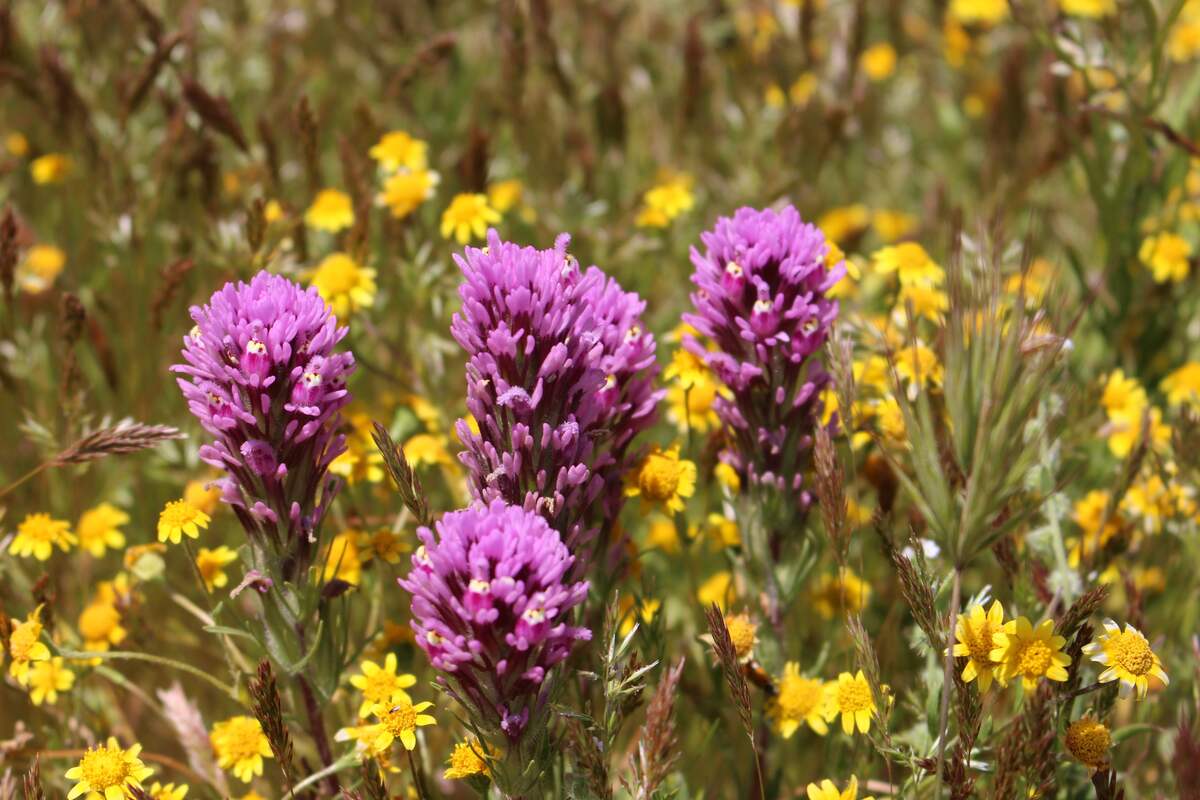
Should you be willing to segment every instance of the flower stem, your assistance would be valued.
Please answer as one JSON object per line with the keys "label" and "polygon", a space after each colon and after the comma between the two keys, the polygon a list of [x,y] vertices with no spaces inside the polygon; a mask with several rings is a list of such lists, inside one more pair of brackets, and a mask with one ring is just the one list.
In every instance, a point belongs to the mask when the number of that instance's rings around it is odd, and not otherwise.
{"label": "flower stem", "polygon": [[243,705],[236,688],[224,683],[203,670],[188,664],[165,657],[130,651],[79,651],[60,647],[59,654],[65,658],[84,661],[92,659],[137,660],[158,664],[185,672],[203,680],[218,689],[239,705]]}
{"label": "flower stem", "polygon": [[[334,774],[336,770],[330,770],[335,764],[325,727],[323,716],[318,702],[310,684],[303,675],[297,675],[297,681],[302,695],[309,724],[310,732],[325,768],[320,774],[325,774],[328,789],[332,795],[336,796],[340,790],[340,785]],[[295,788],[303,786],[303,782]]]}
{"label": "flower stem", "polygon": [[940,798],[946,782],[944,776],[945,747],[948,723],[949,702],[952,690],[954,665],[953,654],[954,631],[961,604],[961,567],[956,565],[954,571],[951,605],[945,644],[943,683],[940,708],[937,765],[938,797]]}

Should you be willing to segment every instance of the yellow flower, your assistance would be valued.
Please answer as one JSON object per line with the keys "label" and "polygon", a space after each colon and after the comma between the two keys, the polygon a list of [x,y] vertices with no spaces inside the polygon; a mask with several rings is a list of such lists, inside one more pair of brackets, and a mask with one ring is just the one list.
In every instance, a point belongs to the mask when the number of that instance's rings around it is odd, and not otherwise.
{"label": "yellow flower", "polygon": [[359,532],[351,530],[347,530],[336,535],[330,543],[326,555],[323,571],[323,580],[327,582],[336,578],[354,586],[360,585],[361,579],[361,573],[362,561],[358,547]]}
{"label": "yellow flower", "polygon": [[795,107],[802,107],[808,104],[818,87],[818,80],[815,74],[806,71],[798,76],[788,89],[788,98]]}
{"label": "yellow flower", "polygon": [[352,201],[349,195],[336,189],[323,189],[318,193],[305,213],[304,220],[309,227],[334,233],[353,225],[355,218]]}
{"label": "yellow flower", "polygon": [[667,390],[667,417],[682,434],[690,429],[698,433],[703,434],[719,426],[720,421],[715,409],[715,402],[718,396],[728,396],[728,391],[713,375],[709,379],[697,380],[687,385],[681,382],[673,383]]}
{"label": "yellow flower", "polygon": [[211,519],[208,515],[185,500],[179,499],[167,503],[160,514],[157,526],[157,536],[159,541],[164,543],[169,540],[172,544],[180,544],[183,534],[195,540],[199,537],[200,530],[206,529]]}
{"label": "yellow flower", "polygon": [[870,686],[861,669],[855,675],[845,672],[840,673],[836,681],[828,684],[829,703],[827,718],[831,721],[840,714],[842,730],[848,735],[852,735],[856,727],[863,734],[868,733],[873,713],[876,709]]}
{"label": "yellow flower", "polygon": [[194,507],[207,514],[211,515],[216,509],[219,503],[221,494],[219,487],[215,485],[210,486],[208,481],[192,480],[186,484],[183,499]]}
{"label": "yellow flower", "polygon": [[1145,392],[1135,378],[1126,378],[1122,370],[1118,369],[1109,375],[1105,385],[1101,399],[1101,404],[1110,416],[1117,414],[1140,415],[1147,404],[1147,400]]}
{"label": "yellow flower", "polygon": [[871,591],[869,585],[858,577],[850,568],[843,568],[838,575],[823,574],[811,591],[811,600],[818,613],[825,619],[831,619],[840,614],[851,615],[859,613],[866,607]]}
{"label": "yellow flower", "polygon": [[40,618],[42,606],[40,605],[30,613],[26,620],[14,626],[9,639],[9,654],[11,659],[9,674],[23,684],[31,664],[48,660],[51,656],[49,649],[41,640],[43,628]]}
{"label": "yellow flower", "polygon": [[115,606],[102,600],[92,601],[81,613],[77,624],[81,635],[85,642],[85,648],[90,651],[107,651],[110,646],[119,644],[127,637],[127,632],[121,624],[120,612]]}
{"label": "yellow flower", "polygon": [[1169,281],[1177,283],[1181,282],[1187,277],[1189,270],[1189,263],[1193,250],[1189,242],[1177,234],[1166,232],[1144,238],[1139,249],[1139,259],[1143,265],[1152,271],[1154,282],[1161,284]]}
{"label": "yellow flower", "polygon": [[871,222],[871,213],[869,208],[861,203],[853,205],[831,208],[818,218],[817,225],[828,239],[841,245],[845,245],[848,240],[863,232]]}
{"label": "yellow flower", "polygon": [[258,720],[252,717],[240,715],[215,724],[210,735],[210,740],[221,769],[230,770],[240,780],[248,784],[256,776],[263,775],[263,758],[272,758],[272,752],[268,741]]}
{"label": "yellow flower", "polygon": [[739,527],[736,520],[728,518],[721,514],[713,512],[707,515],[704,528],[714,546],[718,549],[740,546],[742,542]]}
{"label": "yellow flower", "polygon": [[416,747],[416,727],[435,725],[436,721],[432,716],[421,713],[434,705],[427,701],[413,705],[411,701],[402,699],[391,707],[377,706],[373,713],[380,721],[375,727],[375,738],[373,745],[378,751],[388,748],[397,738],[405,748],[410,751]]}
{"label": "yellow flower", "polygon": [[715,603],[723,612],[728,602],[734,597],[732,574],[728,571],[719,571],[705,580],[697,590],[697,599],[703,607],[708,608]]}
{"label": "yellow flower", "polygon": [[671,518],[656,514],[650,523],[646,537],[646,544],[648,548],[657,549],[667,554],[678,554],[681,549],[681,543],[675,523]]}
{"label": "yellow flower", "polygon": [[491,755],[484,744],[474,737],[464,742],[456,743],[453,750],[447,760],[448,766],[443,775],[444,779],[463,779],[478,775],[489,775],[490,771],[486,757]]}
{"label": "yellow flower", "polygon": [[41,185],[57,183],[65,179],[72,169],[72,160],[64,154],[50,153],[33,160],[30,165],[31,173],[35,183]]}
{"label": "yellow flower", "polygon": [[18,527],[17,533],[9,547],[9,554],[25,557],[32,556],[40,561],[48,560],[55,546],[64,552],[77,543],[77,539],[70,529],[69,523],[63,520],[55,520],[45,513],[28,514]]}
{"label": "yellow flower", "polygon": [[952,0],[948,12],[963,24],[975,24],[992,25],[1006,20],[1009,15],[1008,0]]}
{"label": "yellow flower", "polygon": [[724,615],[724,621],[734,648],[735,654],[740,663],[747,663],[753,656],[753,650],[758,641],[757,636],[757,625],[747,613],[741,613],[734,615]]}
{"label": "yellow flower", "polygon": [[1107,15],[1116,13],[1116,0],[1058,0],[1063,13],[1070,15],[1088,18],[1100,18]]}
{"label": "yellow flower", "polygon": [[[774,82],[768,85],[764,93],[764,101],[769,107],[777,109],[783,108],[786,105],[787,97],[781,86]],[[661,220],[665,226],[666,221],[664,216],[660,214],[655,217],[652,213],[644,218],[655,221]],[[651,209],[644,209],[638,220],[644,219],[642,215],[646,215]],[[658,227],[661,225],[651,224],[646,226]]]}
{"label": "yellow flower", "polygon": [[[160,555],[166,552],[167,548],[163,543],[155,542],[137,545],[132,545],[126,548],[122,559],[124,566],[128,569],[133,569],[145,558],[152,555]],[[156,562],[148,561],[146,566]]]}
{"label": "yellow flower", "polygon": [[643,205],[634,223],[640,227],[665,227],[673,220],[694,206],[695,199],[692,190],[693,180],[691,176],[685,173],[664,173],[659,183],[643,194]]}
{"label": "yellow flower", "polygon": [[523,193],[523,186],[520,180],[514,179],[509,179],[493,183],[488,186],[487,193],[489,205],[501,214],[506,213],[521,201]]}
{"label": "yellow flower", "polygon": [[895,355],[896,371],[900,377],[910,384],[909,395],[914,400],[921,384],[933,386],[940,385],[943,377],[943,368],[935,352],[918,340],[897,349]]}
{"label": "yellow flower", "polygon": [[1046,259],[1040,257],[1032,260],[1027,269],[1023,274],[1019,272],[1010,276],[1005,282],[1004,291],[1009,294],[1015,296],[1023,289],[1027,305],[1040,305],[1056,276],[1056,268],[1053,263]]}
{"label": "yellow flower", "polygon": [[1072,659],[1061,650],[1067,641],[1061,636],[1055,634],[1053,620],[1043,620],[1035,629],[1027,618],[1021,616],[1004,624],[993,638],[995,646],[990,654],[991,660],[1000,664],[996,677],[1003,684],[1016,677],[1020,677],[1025,690],[1035,690],[1039,679],[1043,677],[1055,681],[1066,681],[1068,677],[1066,669]]}
{"label": "yellow flower", "polygon": [[346,253],[334,252],[324,258],[310,275],[310,284],[317,288],[319,294],[331,307],[335,316],[343,320],[352,313],[373,305],[377,289],[375,282],[376,270],[360,266]]}
{"label": "yellow flower", "polygon": [[125,512],[105,501],[97,506],[83,513],[77,525],[77,533],[81,549],[87,550],[93,557],[102,557],[107,548],[120,549],[125,546],[126,540],[119,527],[128,523],[131,519]]}
{"label": "yellow flower", "polygon": [[32,247],[27,251],[16,272],[17,282],[22,291],[32,294],[38,294],[49,289],[63,270],[66,262],[65,253],[57,246],[40,244]]}
{"label": "yellow flower", "polygon": [[872,224],[875,230],[883,241],[889,243],[896,242],[910,235],[918,224],[918,219],[914,216],[903,211],[881,209],[874,212],[872,216]]}
{"label": "yellow flower", "polygon": [[401,168],[412,170],[422,170],[426,168],[428,146],[426,142],[413,137],[405,131],[396,130],[386,133],[369,151],[370,157],[378,162],[385,171],[393,172]]}
{"label": "yellow flower", "polygon": [[736,494],[740,491],[741,485],[741,479],[736,469],[731,465],[725,462],[718,462],[713,469],[713,474],[720,484],[726,488],[732,494]]}
{"label": "yellow flower", "polygon": [[867,48],[860,56],[860,65],[869,78],[873,81],[881,81],[891,76],[895,69],[897,58],[896,51],[890,43],[880,42]]}
{"label": "yellow flower", "polygon": [[437,172],[421,168],[414,170],[400,170],[386,179],[383,190],[377,198],[377,202],[388,207],[392,216],[398,219],[403,219],[411,214],[433,195],[436,187],[440,181],[440,176]]}
{"label": "yellow flower", "polygon": [[389,528],[379,528],[365,543],[366,547],[364,552],[360,553],[361,559],[365,562],[377,557],[392,565],[400,562],[402,555],[411,551],[411,545],[407,540],[394,532]]}
{"label": "yellow flower", "polygon": [[826,735],[828,731],[827,721],[831,716],[829,709],[830,694],[821,680],[802,676],[797,662],[786,662],[782,676],[777,683],[777,692],[768,705],[768,715],[779,734],[786,739],[790,738],[803,723],[819,735]]}
{"label": "yellow flower", "polygon": [[940,286],[944,281],[944,271],[929,255],[921,245],[915,242],[902,242],[902,243],[885,247],[875,252],[872,257],[875,268],[880,274],[897,274],[901,285],[922,284]]}
{"label": "yellow flower", "polygon": [[923,283],[917,283],[901,287],[896,303],[895,311],[903,320],[907,315],[907,310],[911,305],[912,313],[915,318],[925,318],[935,323],[939,321],[944,313],[948,310],[949,303],[947,294],[942,290],[934,285]]}
{"label": "yellow flower", "polygon": [[[1200,3],[1192,2],[1185,6],[1185,10],[1171,29],[1168,39],[1167,50],[1169,57],[1176,62],[1185,62],[1194,59],[1200,52]],[[1194,6],[1196,10],[1196,18],[1188,18],[1187,9]]]}
{"label": "yellow flower", "polygon": [[1200,362],[1191,361],[1170,373],[1162,380],[1160,387],[1166,395],[1169,405],[1175,406],[1187,404],[1196,410],[1200,410]]}
{"label": "yellow flower", "polygon": [[92,747],[87,750],[78,765],[65,772],[65,778],[77,783],[67,796],[68,800],[87,795],[85,800],[123,800],[131,795],[129,788],[141,789],[143,782],[154,772],[138,758],[142,747],[136,743],[127,750],[122,749],[115,737],[109,737],[105,745]]}
{"label": "yellow flower", "polygon": [[163,785],[156,781],[150,787],[148,792],[149,800],[184,800],[190,788],[185,784],[177,786],[173,783]]}
{"label": "yellow flower", "polygon": [[448,440],[444,436],[421,433],[409,438],[403,445],[403,450],[406,458],[412,467],[417,468],[424,465],[437,465],[450,466],[454,463],[447,449]]}
{"label": "yellow flower", "polygon": [[29,689],[32,702],[39,707],[44,701],[53,704],[57,702],[59,692],[69,691],[75,680],[74,673],[64,666],[64,658],[54,657],[50,659],[34,663],[25,676],[24,682]]}
{"label": "yellow flower", "polygon": [[488,225],[499,222],[502,216],[489,205],[487,196],[483,194],[469,193],[460,193],[454,197],[442,215],[440,229],[441,235],[448,239],[452,237],[461,245],[465,245],[474,238],[481,239],[486,235]]}
{"label": "yellow flower", "polygon": [[14,131],[7,133],[4,140],[5,144],[5,148],[10,155],[19,158],[26,156],[30,148],[28,140],[26,136],[19,132]]}
{"label": "yellow flower", "polygon": [[206,588],[210,592],[227,585],[228,577],[223,568],[239,559],[237,553],[229,547],[222,545],[214,549],[200,548],[195,560],[196,566],[202,578]]}
{"label": "yellow flower", "polygon": [[957,619],[955,632],[957,641],[953,647],[953,656],[968,658],[961,674],[962,679],[966,684],[978,678],[980,692],[986,692],[990,687],[996,670],[1000,665],[991,658],[994,634],[1003,628],[1003,609],[999,601],[994,601],[991,607],[986,613],[981,605],[973,605],[966,614],[960,614]]}
{"label": "yellow flower", "polygon": [[1085,765],[1093,769],[1099,769],[1108,762],[1108,754],[1112,743],[1110,731],[1104,724],[1089,716],[1085,716],[1069,724],[1065,738],[1065,746],[1072,756]]}
{"label": "yellow flower", "polygon": [[286,212],[281,203],[275,199],[271,199],[264,205],[263,215],[264,221],[269,224],[274,223],[284,218]]}
{"label": "yellow flower", "polygon": [[411,703],[411,698],[404,690],[417,684],[415,676],[410,674],[397,674],[397,660],[395,654],[388,653],[383,667],[369,660],[364,660],[361,665],[361,674],[350,677],[350,683],[362,693],[363,699],[358,712],[360,718],[368,718],[376,706],[393,704],[401,701]]}
{"label": "yellow flower", "polygon": [[679,458],[680,447],[676,445],[672,449],[664,451],[657,447],[647,454],[628,481],[625,492],[629,497],[642,496],[643,506],[660,505],[667,513],[672,514],[685,509],[684,499],[693,496],[697,474],[695,463]]}
{"label": "yellow flower", "polygon": [[1104,622],[1105,631],[1094,641],[1086,645],[1082,650],[1095,662],[1106,667],[1097,680],[1102,683],[1120,680],[1119,695],[1126,698],[1136,692],[1137,699],[1144,699],[1148,692],[1151,676],[1165,685],[1170,682],[1158,656],[1153,651],[1144,635],[1127,622],[1123,632],[1115,621],[1109,619]]}
{"label": "yellow flower", "polygon": [[[833,782],[827,779],[823,780],[820,785],[809,783],[806,788],[808,800],[857,800],[858,784],[856,776],[852,775],[844,791],[839,792]],[[863,800],[874,800],[871,796]]]}

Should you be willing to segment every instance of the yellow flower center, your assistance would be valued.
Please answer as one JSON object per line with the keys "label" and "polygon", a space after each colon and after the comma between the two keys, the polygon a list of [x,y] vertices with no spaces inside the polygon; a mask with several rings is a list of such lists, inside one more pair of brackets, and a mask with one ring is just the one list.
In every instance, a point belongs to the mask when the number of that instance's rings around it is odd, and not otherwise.
{"label": "yellow flower center", "polygon": [[324,296],[329,297],[348,293],[358,285],[360,277],[358,265],[349,257],[340,254],[336,254],[328,257],[321,263],[313,281]]}
{"label": "yellow flower center", "polygon": [[746,615],[741,614],[725,618],[726,624],[737,658],[745,658],[750,652],[755,642],[757,627]]}
{"label": "yellow flower center", "polygon": [[871,709],[873,701],[869,687],[866,682],[855,679],[838,683],[836,699],[839,710],[843,712],[856,712]]}
{"label": "yellow flower center", "polygon": [[87,750],[80,763],[81,777],[88,785],[92,791],[103,794],[109,787],[123,787],[130,776],[131,770],[122,750],[105,746]]}
{"label": "yellow flower center", "polygon": [[781,716],[786,719],[803,719],[816,711],[821,701],[823,693],[823,688],[820,681],[794,675],[782,679],[777,700]]}
{"label": "yellow flower center", "polygon": [[988,664],[992,662],[990,654],[993,647],[993,636],[995,629],[986,618],[978,627],[973,629],[971,625],[967,624],[964,635],[964,644],[969,648],[969,658],[978,664]]}
{"label": "yellow flower center", "polygon": [[119,612],[112,606],[106,603],[94,603],[83,610],[79,620],[79,630],[86,641],[99,641],[106,640],[120,621]]}
{"label": "yellow flower center", "polygon": [[41,624],[37,622],[24,622],[17,626],[13,631],[10,638],[10,653],[14,661],[28,661],[30,651],[40,638],[42,630]]}
{"label": "yellow flower center", "polygon": [[395,675],[385,670],[380,670],[366,677],[366,685],[363,691],[364,698],[373,704],[385,703],[391,700],[397,688],[397,679]]}
{"label": "yellow flower center", "polygon": [[161,515],[161,523],[171,529],[180,529],[193,522],[198,523],[203,516],[201,512],[191,504],[183,500],[177,500],[167,504]]}
{"label": "yellow flower center", "polygon": [[415,730],[417,713],[413,705],[406,703],[402,703],[385,712],[382,716],[381,721],[384,726],[393,736],[398,737],[404,732]]}
{"label": "yellow flower center", "polygon": [[469,743],[457,743],[454,748],[449,759],[449,770],[457,777],[464,777],[479,774],[485,774],[487,770],[487,764],[476,752]]}
{"label": "yellow flower center", "polygon": [[663,502],[668,501],[676,494],[682,473],[680,462],[662,455],[652,455],[647,458],[639,477],[639,489],[649,500]]}
{"label": "yellow flower center", "polygon": [[1148,675],[1154,667],[1154,655],[1145,639],[1132,632],[1125,631],[1111,635],[1106,642],[1106,649],[1113,665],[1125,670],[1136,676]]}
{"label": "yellow flower center", "polygon": [[1046,673],[1051,664],[1052,652],[1049,646],[1043,640],[1036,640],[1026,644],[1020,651],[1015,661],[1017,673],[1028,676],[1040,676]]}
{"label": "yellow flower center", "polygon": [[1076,721],[1069,726],[1065,740],[1066,747],[1073,756],[1085,765],[1096,766],[1105,762],[1111,743],[1111,737],[1108,728],[1097,720],[1086,717]]}
{"label": "yellow flower center", "polygon": [[219,743],[217,750],[230,761],[235,763],[249,760],[261,755],[262,743],[265,739],[260,723],[256,719],[248,717],[236,717],[226,721],[218,737]]}
{"label": "yellow flower center", "polygon": [[48,515],[40,514],[31,517],[20,526],[19,532],[22,536],[39,541],[55,542],[58,536],[60,525],[55,523]]}

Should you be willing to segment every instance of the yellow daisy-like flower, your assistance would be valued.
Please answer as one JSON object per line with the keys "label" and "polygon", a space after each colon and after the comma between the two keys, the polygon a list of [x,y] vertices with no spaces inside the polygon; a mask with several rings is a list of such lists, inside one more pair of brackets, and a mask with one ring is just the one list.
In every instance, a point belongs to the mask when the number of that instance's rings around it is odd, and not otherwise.
{"label": "yellow daisy-like flower", "polygon": [[828,733],[827,720],[831,718],[829,711],[830,696],[825,683],[816,678],[808,678],[801,674],[799,666],[796,662],[786,662],[784,671],[777,684],[777,692],[768,705],[768,715],[778,733],[785,739],[790,738],[802,724],[807,724],[811,730],[822,736]]}
{"label": "yellow daisy-like flower", "polygon": [[150,787],[148,794],[150,800],[183,800],[187,795],[189,788],[186,784],[182,784],[177,787],[174,783],[162,784],[156,781]]}
{"label": "yellow daisy-like flower", "polygon": [[11,659],[9,674],[23,684],[31,664],[48,660],[51,656],[48,646],[41,641],[43,626],[40,620],[42,606],[38,605],[28,616],[26,620],[14,626],[9,639],[9,654]]}
{"label": "yellow daisy-like flower", "polygon": [[49,153],[32,161],[30,167],[32,178],[36,184],[42,185],[58,183],[64,180],[72,170],[73,164],[69,156],[57,153]]}
{"label": "yellow daisy-like flower", "polygon": [[[858,784],[856,776],[852,775],[848,781],[846,789],[839,792],[834,783],[828,779],[823,780],[820,785],[809,783],[806,788],[807,800],[857,800]],[[874,800],[872,796],[862,800]]]}
{"label": "yellow daisy-like flower", "polygon": [[416,138],[404,131],[397,130],[386,133],[369,151],[370,157],[378,162],[385,171],[393,172],[401,168],[412,170],[424,169],[427,165],[428,143]]}
{"label": "yellow daisy-like flower", "polygon": [[375,281],[376,270],[361,266],[345,253],[334,252],[324,258],[310,275],[310,285],[316,287],[320,295],[331,307],[335,316],[343,320],[351,314],[374,304],[377,288]]}
{"label": "yellow daisy-like flower", "polygon": [[436,172],[422,168],[414,170],[401,169],[385,180],[383,191],[377,196],[377,203],[387,206],[392,216],[398,219],[402,219],[410,215],[426,201],[432,197],[435,189],[440,181],[440,175]]}
{"label": "yellow daisy-like flower", "polygon": [[305,213],[304,220],[309,227],[334,233],[349,227],[354,224],[355,218],[352,201],[349,195],[336,189],[323,189],[318,193]]}
{"label": "yellow daisy-like flower", "polygon": [[915,242],[904,242],[883,248],[872,254],[872,261],[877,272],[887,275],[896,274],[902,286],[922,284],[940,287],[944,282],[945,274],[942,268],[935,262],[921,245]]}
{"label": "yellow daisy-like flower", "polygon": [[202,578],[206,588],[210,592],[227,585],[228,581],[224,568],[238,559],[237,553],[229,547],[222,545],[214,549],[200,548],[195,560],[197,568]]}
{"label": "yellow daisy-like flower", "polygon": [[454,197],[443,213],[440,226],[441,235],[448,239],[453,237],[460,245],[465,245],[474,238],[479,239],[484,238],[489,224],[494,224],[500,221],[502,215],[489,205],[487,195],[475,193],[460,193]]}
{"label": "yellow daisy-like flower", "polygon": [[408,700],[402,700],[391,706],[377,706],[373,712],[380,722],[373,726],[375,737],[373,745],[376,750],[383,750],[391,746],[397,738],[405,748],[410,751],[416,747],[416,727],[435,725],[437,721],[431,716],[422,712],[434,705],[427,701],[414,705]]}
{"label": "yellow daisy-like flower", "polygon": [[220,488],[209,481],[199,480],[192,480],[187,483],[184,490],[183,499],[191,505],[209,515],[214,513],[219,504],[221,493]]}
{"label": "yellow daisy-like flower", "polygon": [[524,189],[521,181],[517,179],[507,179],[490,184],[487,190],[488,202],[498,213],[503,214],[507,212],[521,201]]}
{"label": "yellow daisy-like flower", "polygon": [[88,748],[78,765],[65,772],[65,778],[77,783],[66,797],[70,800],[86,795],[85,800],[124,800],[131,795],[129,788],[142,788],[142,782],[154,772],[138,758],[142,747],[136,743],[127,750],[121,748],[115,737],[109,737],[105,745]]}
{"label": "yellow daisy-like flower", "polygon": [[379,558],[390,564],[398,564],[404,554],[410,552],[412,548],[410,542],[388,528],[379,528],[365,543],[365,548],[361,554],[362,561],[368,561],[374,558]]}
{"label": "yellow daisy-like flower", "polygon": [[18,527],[16,535],[9,547],[9,554],[25,557],[32,556],[40,561],[48,560],[56,546],[64,553],[77,543],[77,538],[70,530],[70,524],[63,520],[55,520],[45,513],[34,513],[26,516]]}
{"label": "yellow daisy-like flower", "polygon": [[119,549],[124,548],[127,540],[119,528],[130,521],[129,515],[106,501],[97,506],[83,513],[76,527],[76,531],[81,549],[87,550],[93,557],[102,557],[108,548]]}
{"label": "yellow daisy-like flower", "polygon": [[697,600],[705,609],[715,603],[723,612],[728,602],[734,598],[733,574],[725,569],[714,574],[704,581],[697,590]]}
{"label": "yellow daisy-like flower", "polygon": [[865,205],[860,203],[847,206],[837,207],[828,210],[818,218],[817,225],[829,240],[844,246],[851,239],[859,235],[870,225],[872,217],[870,209]]}
{"label": "yellow daisy-like flower", "polygon": [[1182,237],[1173,233],[1165,232],[1145,238],[1139,249],[1139,260],[1152,272],[1154,281],[1160,284],[1168,282],[1180,283],[1187,277],[1189,270],[1189,261],[1193,252],[1191,244]]}
{"label": "yellow daisy-like flower", "polygon": [[718,462],[713,469],[713,475],[718,481],[723,486],[732,494],[736,494],[740,491],[741,485],[741,479],[735,468],[731,465],[725,462]]}
{"label": "yellow daisy-like flower", "polygon": [[1068,680],[1067,667],[1072,659],[1061,650],[1067,641],[1055,633],[1053,620],[1043,620],[1035,629],[1027,618],[1021,616],[1004,624],[994,635],[993,641],[995,646],[990,655],[992,661],[1001,664],[996,677],[1003,684],[1020,676],[1024,689],[1033,691],[1042,677],[1059,682]]}
{"label": "yellow daisy-like flower", "polygon": [[1116,13],[1116,0],[1058,0],[1062,12],[1069,15],[1090,18],[1098,18]]}
{"label": "yellow daisy-like flower", "polygon": [[99,599],[92,602],[81,612],[77,623],[80,634],[85,642],[85,648],[90,651],[106,651],[110,647],[121,643],[127,636],[127,631],[122,627],[120,611],[112,604]]}
{"label": "yellow daisy-like flower", "polygon": [[14,157],[21,158],[27,155],[30,149],[30,145],[26,136],[20,132],[16,131],[11,131],[4,136],[4,145],[7,152]]}
{"label": "yellow daisy-like flower", "polygon": [[757,636],[757,625],[748,614],[743,613],[730,616],[726,615],[724,619],[737,658],[740,663],[747,663],[753,656],[754,648],[758,641]]}
{"label": "yellow daisy-like flower", "polygon": [[978,678],[980,692],[986,692],[990,687],[994,676],[1000,665],[992,659],[994,634],[1004,628],[1003,607],[999,601],[994,601],[991,607],[985,612],[982,605],[973,605],[966,614],[960,614],[957,619],[955,632],[957,641],[953,646],[953,656],[968,658],[960,676],[966,684]]}
{"label": "yellow daisy-like flower", "polygon": [[39,707],[44,701],[53,704],[57,702],[59,692],[67,692],[75,682],[75,674],[65,666],[63,657],[54,657],[50,659],[34,663],[24,677],[24,681],[29,690],[31,701]]}
{"label": "yellow daisy-like flower", "polygon": [[856,727],[863,735],[869,731],[872,715],[876,709],[870,686],[861,669],[855,675],[845,672],[840,673],[836,681],[828,683],[826,690],[829,696],[828,714],[827,718],[831,721],[840,714],[842,730],[848,735],[852,735]]}
{"label": "yellow daisy-like flower", "polygon": [[667,173],[663,174],[659,183],[643,194],[643,205],[635,220],[635,224],[640,227],[665,227],[673,220],[694,206],[695,200],[692,190],[693,180],[691,176],[685,173]]}
{"label": "yellow daisy-like flower", "polygon": [[990,25],[998,23],[1008,18],[1009,14],[1008,0],[952,0],[949,7],[949,13],[959,21],[965,24],[977,24]]}
{"label": "yellow daisy-like flower", "polygon": [[861,54],[859,63],[865,74],[873,81],[883,81],[892,75],[895,70],[897,59],[897,54],[893,46],[887,42],[881,42],[869,47]]}
{"label": "yellow daisy-like flower", "polygon": [[463,779],[478,775],[486,775],[490,774],[487,758],[491,755],[485,745],[474,737],[464,742],[456,743],[453,750],[447,760],[448,764],[443,776],[446,780]]}
{"label": "yellow daisy-like flower", "polygon": [[628,480],[625,492],[626,496],[642,498],[643,506],[659,505],[670,515],[685,509],[685,499],[691,497],[695,490],[697,471],[694,462],[680,458],[680,447],[676,445],[666,452],[657,447],[647,454]]}
{"label": "yellow daisy-like flower", "polygon": [[618,632],[621,637],[628,636],[636,624],[648,624],[652,622],[661,607],[661,601],[653,598],[635,598],[629,595],[622,595],[619,602],[619,612],[621,619]]}
{"label": "yellow daisy-like flower", "polygon": [[871,593],[870,586],[850,569],[846,568],[835,575],[827,574],[820,576],[811,592],[811,601],[819,614],[825,619],[831,619],[839,615],[851,615],[859,613],[866,608]]}
{"label": "yellow daisy-like flower", "polygon": [[358,547],[359,531],[347,530],[338,534],[331,540],[326,555],[323,572],[323,579],[327,582],[336,578],[354,586],[361,583],[362,561]]}
{"label": "yellow daisy-like flower", "polygon": [[1083,652],[1095,662],[1106,667],[1097,680],[1102,683],[1120,680],[1120,697],[1127,697],[1135,693],[1138,700],[1144,699],[1148,693],[1150,679],[1155,678],[1165,685],[1170,682],[1158,656],[1154,652],[1145,636],[1135,628],[1127,623],[1123,632],[1116,621],[1107,618],[1104,623],[1105,631],[1094,641],[1084,647]]}
{"label": "yellow daisy-like flower", "polygon": [[411,703],[411,698],[404,690],[416,685],[416,676],[409,674],[397,674],[397,659],[394,653],[388,653],[383,667],[369,660],[362,661],[360,675],[353,675],[349,682],[363,694],[363,700],[358,713],[360,718],[368,718],[377,706],[386,706],[399,702]]}
{"label": "yellow daisy-like flower", "polygon": [[211,519],[207,514],[185,500],[179,499],[167,503],[160,514],[157,525],[157,536],[159,541],[164,543],[169,540],[172,544],[180,544],[183,534],[197,540],[200,530],[206,529]]}
{"label": "yellow daisy-like flower", "polygon": [[263,759],[272,757],[271,748],[258,720],[252,717],[240,715],[215,724],[210,735],[210,740],[217,757],[220,768],[231,771],[240,780],[248,784],[254,777],[263,775]]}
{"label": "yellow daisy-like flower", "polygon": [[1065,735],[1065,746],[1074,758],[1090,768],[1099,769],[1107,764],[1109,751],[1112,743],[1111,734],[1107,726],[1090,716],[1084,716],[1070,724]]}
{"label": "yellow daisy-like flower", "polygon": [[450,466],[454,463],[447,448],[448,442],[447,438],[440,434],[417,433],[406,440],[402,446],[406,458],[411,466],[415,468],[427,465],[437,465]]}
{"label": "yellow daisy-like flower", "polygon": [[39,244],[32,247],[27,251],[16,271],[16,280],[22,291],[32,294],[37,294],[48,290],[63,271],[66,261],[66,255],[61,249],[52,245]]}
{"label": "yellow daisy-like flower", "polygon": [[1200,410],[1200,362],[1191,361],[1187,363],[1170,373],[1162,380],[1160,387],[1167,397],[1167,401],[1171,406],[1188,405],[1195,410]]}

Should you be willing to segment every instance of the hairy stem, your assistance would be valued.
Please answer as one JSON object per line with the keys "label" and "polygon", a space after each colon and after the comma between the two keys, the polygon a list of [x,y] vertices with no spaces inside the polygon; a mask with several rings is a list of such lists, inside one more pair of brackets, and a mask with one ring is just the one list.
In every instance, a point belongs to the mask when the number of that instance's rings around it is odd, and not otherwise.
{"label": "hairy stem", "polygon": [[953,685],[953,672],[954,668],[953,645],[955,625],[960,610],[961,596],[961,568],[956,564],[954,572],[950,613],[947,626],[946,646],[944,657],[943,683],[940,707],[937,763],[938,797],[942,797],[942,791],[945,785],[944,770],[945,750],[948,722],[949,703]]}

